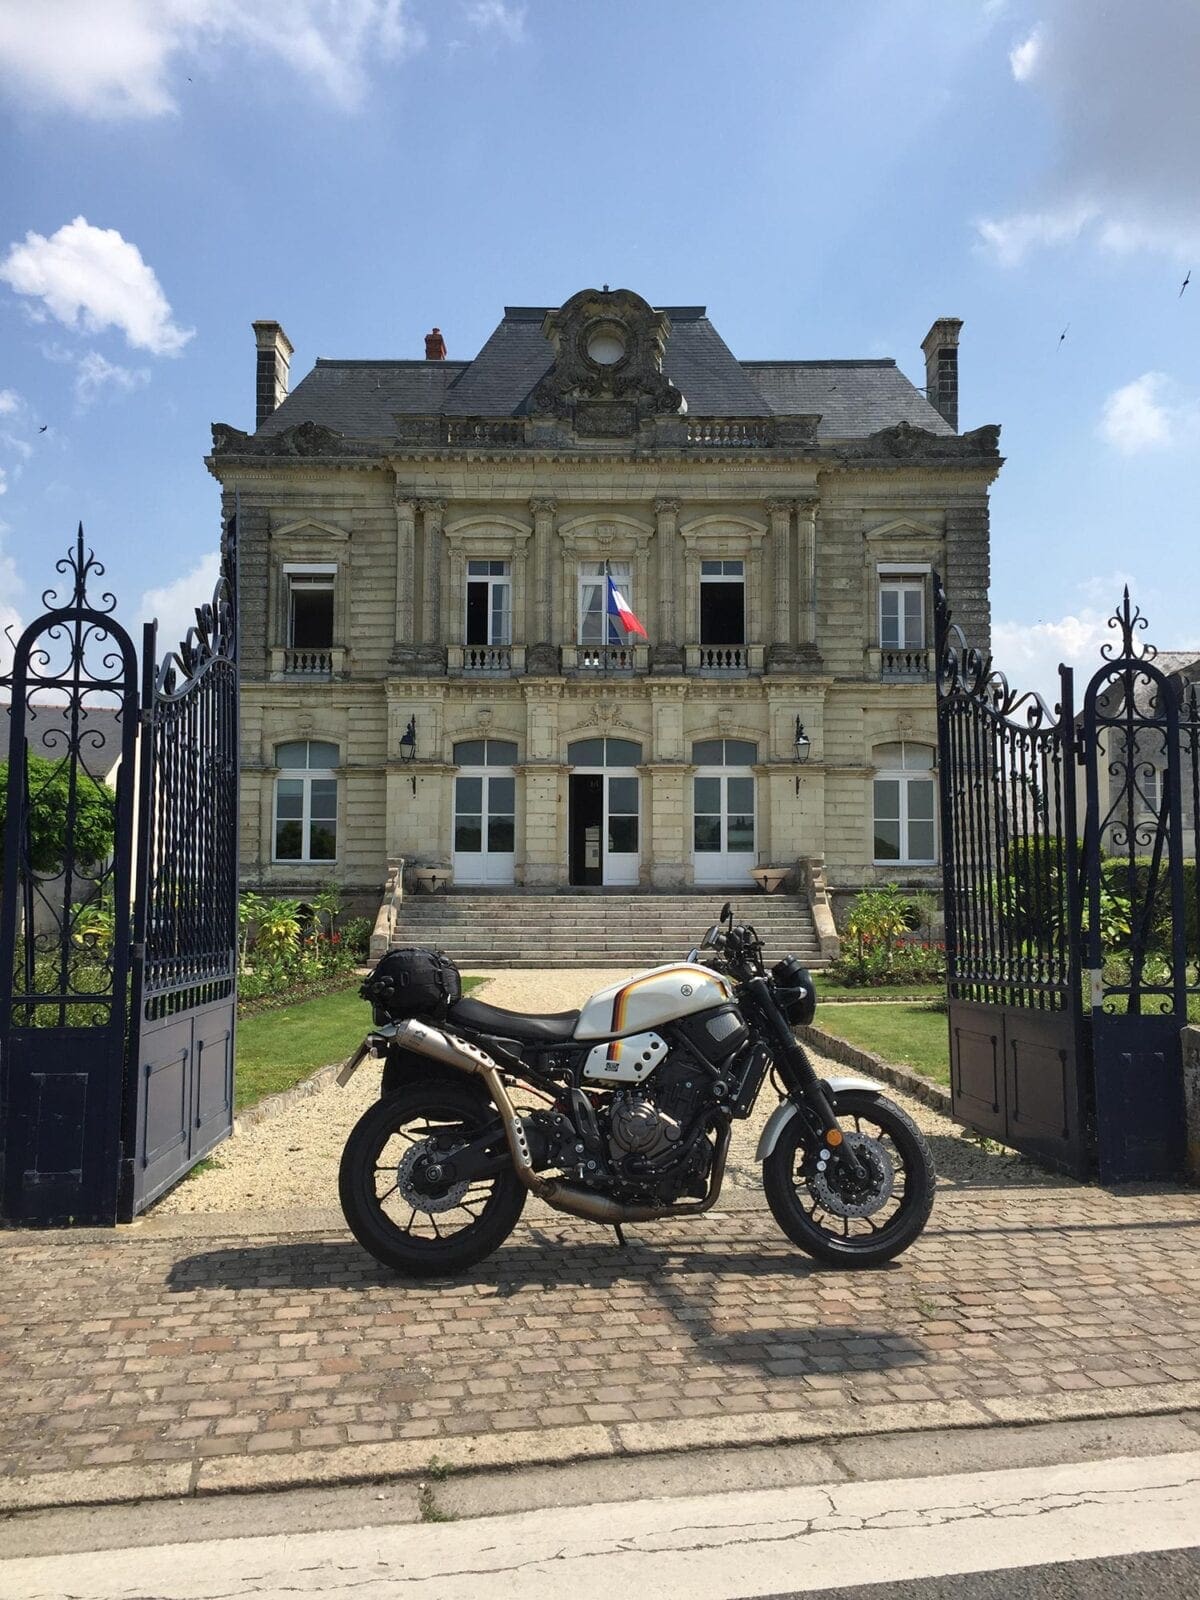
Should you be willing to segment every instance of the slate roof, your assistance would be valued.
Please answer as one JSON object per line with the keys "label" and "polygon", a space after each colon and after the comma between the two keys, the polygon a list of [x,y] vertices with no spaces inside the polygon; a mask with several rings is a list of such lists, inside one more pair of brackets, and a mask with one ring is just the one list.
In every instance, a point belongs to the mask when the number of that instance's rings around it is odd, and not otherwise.
{"label": "slate roof", "polygon": [[[355,439],[386,439],[394,434],[394,414],[502,417],[522,414],[535,387],[552,366],[553,350],[541,330],[548,308],[511,306],[473,361],[349,361],[321,359],[257,432],[270,437],[307,420]],[[689,417],[820,414],[819,440],[860,438],[903,421],[943,436],[955,432],[891,360],[737,361],[701,306],[664,307],[672,326],[664,357],[664,371],[685,397]]]}

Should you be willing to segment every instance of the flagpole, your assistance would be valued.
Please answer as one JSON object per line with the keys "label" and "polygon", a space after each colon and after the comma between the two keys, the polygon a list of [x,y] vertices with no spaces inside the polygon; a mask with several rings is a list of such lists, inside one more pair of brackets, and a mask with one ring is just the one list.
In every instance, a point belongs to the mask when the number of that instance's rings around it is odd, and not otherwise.
{"label": "flagpole", "polygon": [[611,625],[609,609],[609,603],[611,588],[611,566],[610,561],[607,557],[604,562],[605,582],[603,613],[602,669],[603,675],[607,676],[609,669],[609,660],[608,653]]}

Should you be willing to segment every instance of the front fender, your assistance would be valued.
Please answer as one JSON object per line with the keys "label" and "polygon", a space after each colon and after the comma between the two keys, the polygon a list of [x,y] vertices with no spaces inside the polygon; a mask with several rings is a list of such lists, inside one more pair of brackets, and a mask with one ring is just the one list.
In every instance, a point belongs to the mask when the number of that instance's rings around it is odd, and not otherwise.
{"label": "front fender", "polygon": [[[771,1155],[785,1127],[798,1113],[798,1107],[791,1098],[784,1100],[772,1114],[764,1128],[756,1150],[756,1160],[761,1163]],[[843,1091],[859,1090],[877,1094],[882,1092],[880,1085],[865,1079],[833,1077],[822,1080],[835,1097]]]}

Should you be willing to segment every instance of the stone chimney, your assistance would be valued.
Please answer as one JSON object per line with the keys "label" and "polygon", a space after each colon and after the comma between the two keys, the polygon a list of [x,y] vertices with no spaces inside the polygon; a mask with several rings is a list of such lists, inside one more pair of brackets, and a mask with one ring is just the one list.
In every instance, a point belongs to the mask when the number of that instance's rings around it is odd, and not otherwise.
{"label": "stone chimney", "polygon": [[445,341],[439,328],[435,327],[425,337],[425,360],[442,361],[446,359],[447,353]]}
{"label": "stone chimney", "polygon": [[939,318],[933,324],[922,343],[926,366],[926,392],[929,402],[954,429],[958,431],[958,343],[963,320],[955,318]]}
{"label": "stone chimney", "polygon": [[252,325],[255,334],[257,347],[256,378],[256,412],[255,429],[259,428],[288,395],[290,362],[293,346],[279,323],[272,321],[255,321]]}

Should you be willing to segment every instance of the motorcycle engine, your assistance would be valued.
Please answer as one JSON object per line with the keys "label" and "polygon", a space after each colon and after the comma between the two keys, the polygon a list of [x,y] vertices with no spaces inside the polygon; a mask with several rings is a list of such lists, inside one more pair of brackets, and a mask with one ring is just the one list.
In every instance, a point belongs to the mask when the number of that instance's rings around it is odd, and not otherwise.
{"label": "motorcycle engine", "polygon": [[669,1157],[679,1147],[703,1098],[706,1078],[701,1068],[678,1051],[672,1052],[649,1080],[639,1086],[617,1091],[610,1100],[607,1112],[609,1147],[614,1164],[627,1172],[646,1171]]}

